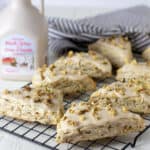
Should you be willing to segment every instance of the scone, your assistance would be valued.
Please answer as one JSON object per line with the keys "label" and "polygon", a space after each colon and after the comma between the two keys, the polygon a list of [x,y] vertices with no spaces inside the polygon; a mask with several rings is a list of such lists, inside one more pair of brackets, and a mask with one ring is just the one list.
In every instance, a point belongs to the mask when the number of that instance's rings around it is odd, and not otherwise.
{"label": "scone", "polygon": [[142,79],[133,79],[125,83],[119,82],[115,82],[109,85],[107,85],[101,88],[97,91],[92,94],[90,98],[89,102],[96,105],[96,104],[100,104],[102,106],[110,105],[118,107],[123,107],[121,108],[129,110],[133,112],[145,114],[149,114],[150,112],[150,81],[144,80],[146,79],[140,78]]}
{"label": "scone", "polygon": [[150,47],[149,47],[143,51],[142,56],[146,61],[150,61]]}
{"label": "scone", "polygon": [[116,79],[120,81],[126,81],[134,78],[138,78],[145,77],[150,78],[150,65],[147,63],[137,63],[135,60],[130,63],[125,65],[117,71],[117,74]]}
{"label": "scone", "polygon": [[114,66],[118,68],[122,66],[127,62],[130,62],[131,61],[133,57],[132,55],[131,44],[128,40],[127,38],[121,37],[111,37],[109,38],[101,39],[97,41],[97,42],[90,45],[89,44],[89,49],[92,50],[100,52],[103,55],[107,57],[112,64]]}
{"label": "scone", "polygon": [[60,57],[56,62],[49,67],[53,72],[59,72],[64,71],[70,74],[88,75],[89,77],[99,79],[104,79],[111,76],[112,74],[112,67],[109,61],[105,57],[100,54],[93,51],[85,52],[78,52],[74,53],[73,51],[69,51],[67,55],[65,56]]}
{"label": "scone", "polygon": [[52,88],[61,90],[64,95],[69,97],[79,95],[79,94],[91,91],[94,91],[96,88],[96,84],[91,78],[86,75],[79,75],[77,74],[73,75],[67,74],[64,70],[61,74],[56,72],[51,71],[50,69],[46,67],[43,67],[39,69],[38,70],[34,76],[33,75],[32,83],[34,87],[46,86]]}
{"label": "scone", "polygon": [[61,117],[62,117],[64,109],[63,102],[63,96],[61,92],[60,91],[48,88],[47,89],[43,88],[32,88],[28,86],[25,87],[19,90],[14,90],[12,91],[8,90],[4,90],[0,95],[0,115],[11,117],[16,119],[23,120],[31,122],[38,122],[44,124],[53,125],[57,124]]}
{"label": "scone", "polygon": [[59,143],[63,143],[69,142],[74,143],[82,141],[93,140],[111,137],[129,134],[130,133],[140,131],[144,128],[144,122],[142,118],[138,115],[127,111],[125,111],[119,108],[114,108],[109,106],[105,107],[101,107],[100,105],[93,105],[87,102],[81,102],[77,104],[74,103],[67,111],[63,117],[60,121],[57,126],[57,142]]}

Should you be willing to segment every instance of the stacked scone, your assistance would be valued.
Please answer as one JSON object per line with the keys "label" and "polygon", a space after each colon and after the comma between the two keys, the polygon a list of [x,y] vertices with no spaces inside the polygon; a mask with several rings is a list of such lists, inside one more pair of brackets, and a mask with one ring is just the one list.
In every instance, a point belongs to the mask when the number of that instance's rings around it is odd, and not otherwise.
{"label": "stacked scone", "polygon": [[142,118],[137,114],[150,114],[150,81],[148,82],[142,78],[138,79],[133,79],[126,82],[121,82],[117,81],[109,85],[104,86],[97,91],[92,94],[88,102],[81,102],[76,104],[74,103],[67,111],[64,116],[58,124],[57,127],[57,140],[59,143],[66,142],[76,142],[89,140],[93,140],[121,135],[143,130],[145,126]]}
{"label": "stacked scone", "polygon": [[[150,114],[150,100],[149,102],[150,94],[148,91],[150,90],[149,82],[147,82],[147,76],[144,75],[148,72],[148,65],[140,63],[143,65],[140,66],[138,71],[136,73],[136,68],[131,67],[130,71],[126,70],[124,71],[123,75],[126,77],[124,73],[128,73],[129,75],[127,82],[115,82],[110,85],[107,85],[101,88],[97,91],[92,94],[88,102],[81,102],[77,104],[73,104],[67,111],[64,116],[58,124],[57,127],[57,140],[59,143],[66,142],[77,142],[82,141],[93,140],[121,135],[143,130],[145,126],[143,119],[139,115],[134,113],[145,114]],[[124,66],[120,70],[127,65],[132,65],[136,64],[136,60],[131,62],[132,58],[131,47],[129,40],[123,40],[123,38],[117,38],[115,39],[108,39],[102,42],[98,40],[98,43],[91,45],[90,48],[97,52],[99,52],[107,57],[115,67],[119,67]],[[140,69],[143,66],[144,73],[140,73]],[[114,52],[113,47],[115,50],[117,46],[117,54]],[[120,40],[122,41],[121,46],[118,46]]]}
{"label": "stacked scone", "polygon": [[8,90],[3,91],[0,95],[0,114],[19,119],[34,122],[39,122],[43,124],[57,124],[63,115],[64,106],[63,105],[63,96],[72,96],[91,91],[94,91],[96,88],[96,82],[91,78],[98,79],[104,79],[111,76],[112,68],[110,62],[104,57],[100,54],[95,53],[90,51],[87,53],[75,53],[70,50],[67,55],[62,57],[53,64],[48,67],[44,65],[43,67],[39,68],[33,77],[32,83],[32,87],[28,86],[21,89],[12,91]]}
{"label": "stacked scone", "polygon": [[49,69],[51,68],[46,68],[44,67],[39,69],[33,78],[32,85],[33,83],[33,87],[47,87],[56,89],[61,90],[64,95],[67,96],[73,96],[89,91],[94,91],[96,88],[96,84],[91,78],[86,75],[81,75],[75,74],[77,75],[65,73],[65,71],[60,73],[61,72],[54,72]]}
{"label": "stacked scone", "polygon": [[69,51],[69,53],[65,56],[63,56],[55,62],[48,67],[43,67],[39,69],[33,77],[32,83],[34,87],[41,86],[46,86],[57,89],[61,90],[65,96],[71,96],[86,92],[95,90],[96,88],[96,84],[94,80],[91,78],[98,79],[104,79],[111,76],[112,70],[112,68],[110,62],[104,57],[100,54],[95,52],[90,51],[87,53],[83,52],[77,53],[72,52],[74,51]]}
{"label": "stacked scone", "polygon": [[[90,46],[91,50],[87,52],[77,52],[69,51],[67,55],[60,57],[59,59],[49,66],[44,66],[38,69],[34,75],[32,81],[32,86],[27,86],[21,89],[12,91],[8,90],[3,91],[0,95],[0,114],[19,119],[34,122],[39,122],[43,124],[57,125],[57,139],[58,143],[67,142],[76,142],[99,139],[132,133],[143,130],[145,126],[142,117],[136,113],[142,113],[146,114],[150,113],[150,104],[149,97],[150,99],[149,72],[149,65],[145,63],[137,63],[134,61],[129,63],[132,59],[131,44],[126,38],[119,37],[115,38],[114,37],[103,40],[99,40],[97,43]],[[64,115],[63,97],[68,96],[72,97],[87,92],[95,91],[96,87],[96,81],[105,79],[112,76],[112,64],[116,67],[124,66],[118,70],[117,81],[109,85],[104,86],[92,94],[88,102],[72,103],[70,108],[69,108]],[[124,63],[128,62],[128,65]]]}

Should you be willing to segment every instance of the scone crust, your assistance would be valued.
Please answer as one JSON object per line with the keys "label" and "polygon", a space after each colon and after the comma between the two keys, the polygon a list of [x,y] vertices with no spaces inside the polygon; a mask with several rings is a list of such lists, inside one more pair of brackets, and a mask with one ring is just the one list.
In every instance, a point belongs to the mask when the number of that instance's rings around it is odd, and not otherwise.
{"label": "scone crust", "polygon": [[63,95],[60,91],[48,88],[46,90],[43,86],[43,88],[32,88],[28,86],[25,87],[19,90],[14,90],[12,91],[8,90],[4,90],[0,95],[0,114],[3,115],[10,117],[20,119],[18,120],[23,120],[31,122],[39,122],[43,124],[47,124],[49,125],[54,124],[54,125],[58,123],[58,122],[62,116],[64,111],[63,100]]}
{"label": "scone crust", "polygon": [[133,112],[144,114],[149,114],[150,112],[150,81],[149,81],[144,78],[139,78],[141,79],[135,79],[129,80],[129,81],[124,83],[120,82],[115,82],[109,85],[106,85],[101,88],[92,94],[89,101],[92,103],[97,104],[97,103],[103,106],[105,106],[109,104],[115,106],[119,107],[123,107],[125,106],[127,110],[129,110]]}
{"label": "scone crust", "polygon": [[36,87],[44,86],[53,88],[61,90],[64,95],[67,96],[71,97],[72,96],[78,95],[82,93],[94,91],[96,89],[96,85],[95,81],[86,75],[70,74],[62,74],[56,73],[52,71],[48,68],[43,68],[45,67],[41,68],[40,68],[33,77],[32,82],[33,86]]}
{"label": "scone crust", "polygon": [[140,131],[144,128],[144,124],[143,120],[140,116],[127,111],[125,113],[123,110],[109,106],[105,107],[101,107],[100,105],[93,105],[87,102],[81,102],[77,104],[75,102],[67,111],[57,126],[57,142],[60,143],[69,142],[74,143],[82,141],[93,140],[122,135],[138,131]]}
{"label": "scone crust", "polygon": [[114,66],[118,68],[122,66],[126,63],[131,61],[133,59],[131,47],[131,43],[127,40],[129,39],[120,36],[118,37],[112,37],[98,40],[97,42],[90,45],[89,44],[89,49],[99,52],[107,58],[109,59],[109,60],[113,65]]}
{"label": "scone crust", "polygon": [[145,63],[143,62],[139,63],[135,60],[123,66],[122,68],[118,69],[116,79],[120,81],[127,81],[131,79],[138,78],[150,78],[150,67],[149,63]]}
{"label": "scone crust", "polygon": [[73,51],[69,51],[67,55],[60,58],[53,64],[50,67],[51,70],[53,70],[53,72],[59,72],[60,74],[65,72],[71,74],[87,75],[92,78],[100,79],[104,79],[111,76],[112,74],[112,67],[109,61],[105,57],[98,53],[89,50],[87,54],[87,52],[78,52],[74,53]]}

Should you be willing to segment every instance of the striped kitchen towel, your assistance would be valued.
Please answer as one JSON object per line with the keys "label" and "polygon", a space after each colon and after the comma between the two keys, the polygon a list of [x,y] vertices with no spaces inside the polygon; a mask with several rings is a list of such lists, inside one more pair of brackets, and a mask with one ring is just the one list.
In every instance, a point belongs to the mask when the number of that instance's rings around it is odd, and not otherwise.
{"label": "striped kitchen towel", "polygon": [[146,6],[135,6],[137,7],[128,8],[123,10],[119,10],[111,13],[101,14],[94,17],[92,17],[76,20],[71,20],[63,18],[49,18],[49,52],[48,50],[49,63],[53,62],[54,60],[68,50],[71,49],[79,51],[81,50],[86,52],[87,48],[88,44],[89,44],[96,41],[97,40],[102,37],[106,37],[114,35],[124,35],[128,36],[132,43],[134,53],[135,52],[141,53],[144,49],[150,45],[150,8]]}

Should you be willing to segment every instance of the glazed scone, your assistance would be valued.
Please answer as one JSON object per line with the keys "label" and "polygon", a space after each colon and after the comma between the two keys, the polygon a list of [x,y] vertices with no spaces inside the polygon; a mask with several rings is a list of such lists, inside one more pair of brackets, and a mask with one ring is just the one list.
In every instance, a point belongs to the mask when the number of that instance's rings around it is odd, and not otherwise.
{"label": "glazed scone", "polygon": [[150,47],[149,47],[143,51],[142,56],[146,61],[150,61]]}
{"label": "glazed scone", "polygon": [[52,71],[48,68],[47,67],[43,67],[39,69],[38,70],[34,76],[33,75],[32,83],[34,87],[46,86],[52,88],[61,90],[64,95],[69,97],[72,96],[79,95],[79,94],[91,91],[94,91],[96,88],[96,84],[91,78],[86,75],[77,75],[79,74],[72,75],[68,74],[64,71],[60,73],[60,72],[57,73]]}
{"label": "glazed scone", "polygon": [[38,122],[42,124],[55,125],[57,124],[60,119],[63,115],[64,110],[63,101],[63,96],[61,92],[60,91],[48,88],[32,88],[28,86],[27,86],[23,88],[22,89],[10,91],[11,90],[4,90],[0,95],[0,115],[11,117],[16,119],[23,120],[31,122]]}
{"label": "glazed scone", "polygon": [[150,78],[150,65],[148,63],[140,62],[142,63],[137,63],[135,59],[134,61],[133,61],[130,63],[123,66],[122,68],[118,69],[116,79],[120,81],[126,81],[134,78],[138,78],[145,77]]}
{"label": "glazed scone", "polygon": [[127,111],[125,111],[119,108],[114,108],[109,106],[105,107],[101,107],[100,105],[93,105],[87,102],[81,102],[77,104],[75,102],[67,111],[63,117],[60,121],[57,126],[57,138],[56,138],[58,143],[76,143],[76,142],[100,139],[105,138],[117,136],[124,135],[134,132],[141,131],[144,127],[144,122],[142,118],[138,115]]}
{"label": "glazed scone", "polygon": [[111,37],[109,38],[101,39],[94,43],[90,45],[89,44],[89,49],[92,50],[97,51],[99,52],[107,58],[109,59],[109,60],[112,64],[114,66],[118,68],[122,66],[127,62],[129,62],[131,61],[133,57],[132,55],[131,44],[128,40],[127,38],[121,37]]}
{"label": "glazed scone", "polygon": [[74,53],[73,51],[69,51],[67,55],[65,56],[60,57],[56,62],[48,67],[54,72],[58,72],[65,71],[70,74],[88,75],[89,77],[99,79],[104,79],[111,76],[112,74],[112,67],[109,61],[105,57],[100,54],[93,51],[85,52],[78,52]]}
{"label": "glazed scone", "polygon": [[132,79],[125,83],[119,82],[115,82],[109,85],[107,85],[101,88],[97,91],[92,94],[89,101],[90,102],[93,104],[99,104],[104,107],[109,104],[113,106],[121,107],[125,109],[129,110],[133,112],[145,114],[149,114],[150,112],[150,81],[144,80],[146,79],[140,78],[142,79]]}

